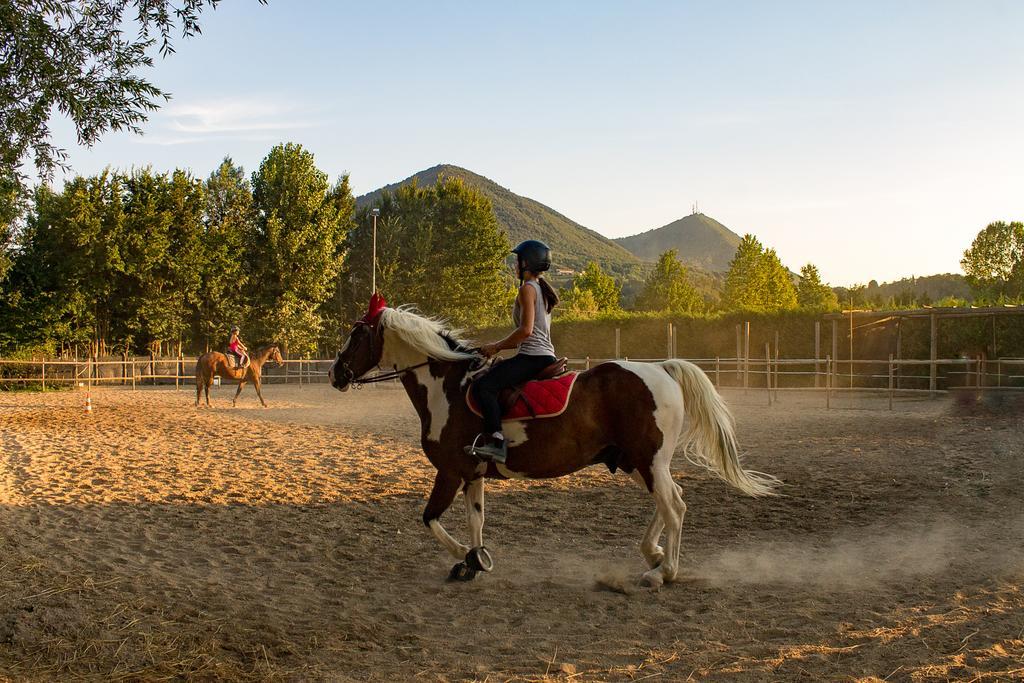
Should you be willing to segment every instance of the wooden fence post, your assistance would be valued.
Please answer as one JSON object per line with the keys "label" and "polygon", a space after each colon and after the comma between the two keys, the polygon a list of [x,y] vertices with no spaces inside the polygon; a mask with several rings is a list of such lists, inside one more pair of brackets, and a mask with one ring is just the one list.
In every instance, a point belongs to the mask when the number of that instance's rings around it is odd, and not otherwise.
{"label": "wooden fence post", "polygon": [[620,331],[621,332],[620,328],[616,328],[615,333],[615,358],[616,360],[621,358]]}
{"label": "wooden fence post", "polygon": [[735,327],[736,335],[736,379],[738,384],[741,379],[742,375],[740,360],[742,353],[742,344],[741,325],[737,323]]}
{"label": "wooden fence post", "polygon": [[721,388],[720,377],[720,358],[716,355],[715,364],[715,384],[716,388]]}
{"label": "wooden fence post", "polygon": [[815,321],[815,354],[814,385],[815,389],[819,387],[820,361],[820,341],[821,325],[820,321]]}
{"label": "wooden fence post", "polygon": [[45,356],[42,361],[42,373],[41,371],[42,379],[42,389],[45,393],[46,387],[46,369]]}
{"label": "wooden fence post", "polygon": [[133,356],[131,363],[131,371],[132,387],[133,391],[137,391],[136,384],[136,361]]}
{"label": "wooden fence post", "polygon": [[587,356],[585,360],[585,370],[589,370],[591,366],[591,361],[589,356]]}
{"label": "wooden fence post", "polygon": [[770,345],[767,341],[765,344],[765,362],[766,364],[765,369],[766,389],[768,400],[768,405],[772,406],[772,392],[771,369],[771,364]]}
{"label": "wooden fence post", "polygon": [[774,355],[774,363],[775,367],[774,376],[774,390],[773,399],[777,404],[778,398],[778,394],[779,374],[780,370],[779,363],[779,356],[778,333],[776,333],[776,343]]}
{"label": "wooden fence post", "polygon": [[838,321],[834,318],[832,321],[832,351],[831,355],[832,363],[831,367],[833,376],[829,381],[832,388],[836,387],[838,376]]}
{"label": "wooden fence post", "polygon": [[937,317],[935,313],[930,313],[930,364],[929,385],[930,397],[934,397],[937,386],[937,340],[938,336],[937,327]]}
{"label": "wooden fence post", "polygon": [[888,375],[888,393],[889,397],[888,402],[888,407],[890,411],[893,410],[893,400],[894,378],[894,373],[893,354],[889,354]]}
{"label": "wooden fence post", "polygon": [[826,374],[825,383],[826,405],[826,409],[830,410],[832,367],[832,362],[831,355],[826,355]]}
{"label": "wooden fence post", "polygon": [[749,387],[750,341],[750,324],[749,321],[745,323],[744,346],[744,373],[743,384],[745,392]]}

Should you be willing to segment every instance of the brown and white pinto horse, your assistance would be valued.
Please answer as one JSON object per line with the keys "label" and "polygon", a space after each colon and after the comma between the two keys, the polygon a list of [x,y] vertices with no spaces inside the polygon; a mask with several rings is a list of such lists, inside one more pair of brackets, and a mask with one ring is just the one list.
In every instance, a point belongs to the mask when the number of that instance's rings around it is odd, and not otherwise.
{"label": "brown and white pinto horse", "polygon": [[[399,377],[421,420],[421,447],[438,472],[422,520],[449,553],[461,562],[453,567],[450,579],[469,579],[493,565],[483,545],[484,478],[549,478],[563,476],[595,464],[606,464],[613,473],[620,468],[644,486],[655,498],[656,510],[639,547],[650,569],[641,578],[646,585],[657,586],[677,578],[682,521],[686,510],[681,487],[674,482],[669,468],[678,444],[682,443],[690,461],[703,465],[740,490],[754,496],[772,495],[778,479],[741,467],[731,414],[706,375],[693,364],[675,359],[659,363],[606,362],[580,374],[567,409],[559,417],[503,424],[509,450],[505,465],[479,461],[462,450],[482,429],[482,421],[465,406],[466,387],[482,359],[438,323],[406,308],[386,308],[357,322],[328,373],[332,385],[343,392],[377,367],[389,370],[384,376]],[[452,538],[438,521],[460,490],[464,493],[471,537],[469,547]],[[667,548],[658,544],[664,530]]]}
{"label": "brown and white pinto horse", "polygon": [[269,361],[279,365],[284,362],[278,344],[272,344],[256,350],[249,358],[249,364],[242,368],[236,369],[232,367],[226,355],[219,352],[207,352],[198,358],[195,371],[196,381],[196,407],[200,406],[201,392],[205,392],[206,406],[210,407],[209,390],[215,375],[238,381],[238,387],[232,401],[233,408],[246,381],[251,381],[263,407],[268,407],[261,393],[261,374],[262,366]]}

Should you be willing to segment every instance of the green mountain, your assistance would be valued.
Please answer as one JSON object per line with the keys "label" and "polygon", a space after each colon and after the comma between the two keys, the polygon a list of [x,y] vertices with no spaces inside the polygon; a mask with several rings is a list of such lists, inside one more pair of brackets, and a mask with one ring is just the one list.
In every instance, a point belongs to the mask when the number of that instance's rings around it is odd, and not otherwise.
{"label": "green mountain", "polygon": [[635,235],[613,240],[642,260],[654,261],[668,249],[676,248],[681,261],[688,266],[706,271],[718,272],[727,270],[741,240],[739,236],[717,221],[701,213],[694,213],[662,227]]}
{"label": "green mountain", "polygon": [[393,191],[399,187],[415,181],[420,186],[432,186],[439,177],[457,177],[467,184],[479,190],[490,199],[498,222],[507,233],[512,244],[528,239],[538,239],[548,244],[553,250],[555,265],[552,280],[559,281],[558,269],[580,270],[590,261],[597,261],[606,272],[610,271],[619,276],[626,276],[635,272],[640,266],[639,260],[631,253],[608,238],[580,225],[547,206],[528,198],[518,195],[486,178],[460,167],[445,164],[426,169],[408,178],[357,198],[357,206],[372,204],[382,190]]}

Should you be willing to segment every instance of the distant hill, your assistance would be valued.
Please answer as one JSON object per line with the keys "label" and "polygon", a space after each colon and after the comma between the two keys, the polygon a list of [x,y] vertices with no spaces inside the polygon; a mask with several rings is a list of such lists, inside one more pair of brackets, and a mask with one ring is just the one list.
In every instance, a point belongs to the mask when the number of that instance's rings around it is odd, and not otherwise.
{"label": "distant hill", "polygon": [[663,252],[673,248],[678,250],[680,260],[686,265],[707,271],[718,272],[727,270],[741,240],[739,236],[717,221],[701,213],[694,213],[662,227],[631,236],[613,240],[641,259],[647,261],[655,261]]}
{"label": "distant hill", "polygon": [[[926,305],[948,297],[970,301],[974,295],[964,276],[959,274],[948,273],[919,277],[912,277],[880,284],[872,279],[859,293],[867,302],[877,306],[897,305],[902,306],[915,304]],[[834,289],[842,302],[848,299],[851,289],[859,288],[836,287]]]}
{"label": "distant hill", "polygon": [[548,244],[553,250],[557,269],[581,270],[589,260],[598,262],[604,270],[623,276],[634,273],[641,265],[638,259],[623,247],[594,231],[580,225],[554,210],[536,201],[516,194],[483,176],[453,165],[438,165],[415,174],[406,179],[357,198],[357,206],[372,203],[382,190],[392,191],[415,180],[420,187],[433,186],[439,177],[456,177],[480,191],[490,199],[499,225],[506,231],[513,246],[524,239],[538,239]]}

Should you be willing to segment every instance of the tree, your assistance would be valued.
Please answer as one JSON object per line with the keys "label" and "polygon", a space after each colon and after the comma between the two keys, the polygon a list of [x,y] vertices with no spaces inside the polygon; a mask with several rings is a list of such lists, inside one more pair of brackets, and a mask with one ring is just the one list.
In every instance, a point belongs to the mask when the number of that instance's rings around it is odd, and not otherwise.
{"label": "tree", "polygon": [[281,343],[293,353],[313,351],[323,331],[322,305],[334,294],[340,265],[339,256],[351,219],[342,215],[343,206],[333,194],[326,175],[316,167],[313,155],[296,143],[276,145],[263,161],[252,179],[254,207],[256,211],[255,230],[248,245],[250,272],[259,286],[252,302],[253,326],[258,336]]}
{"label": "tree", "polygon": [[673,313],[690,313],[699,312],[703,307],[703,300],[689,280],[687,270],[678,259],[676,248],[662,253],[653,272],[646,281],[643,289],[637,299],[636,306],[637,310],[658,311],[669,311]]}
{"label": "tree", "polygon": [[106,341],[124,307],[115,304],[114,295],[123,293],[120,277],[124,264],[122,256],[125,215],[123,183],[117,175],[106,171],[92,178],[74,177],[59,194],[43,184],[35,192],[24,230],[19,236],[9,278],[5,315],[10,344],[37,345],[53,342],[80,344]]}
{"label": "tree", "polygon": [[822,283],[818,268],[809,263],[801,268],[801,278],[797,286],[797,303],[802,308],[815,311],[833,311],[839,308],[838,299],[834,291],[827,285]]}
{"label": "tree", "polygon": [[217,344],[217,340],[226,339],[231,325],[242,322],[247,314],[247,295],[250,282],[244,252],[246,241],[255,231],[251,187],[242,168],[234,165],[230,158],[226,157],[218,168],[207,179],[204,186],[205,207],[201,257],[196,265],[200,279],[200,296],[194,309],[193,330],[201,349]]}
{"label": "tree", "polygon": [[[488,197],[458,178],[439,178],[435,185],[424,189],[412,184],[381,194],[374,206],[381,211],[377,223],[377,287],[392,304],[414,304],[425,313],[443,317],[459,325],[488,325],[507,316],[515,295],[503,267],[511,245],[499,226]],[[347,306],[347,315],[354,316],[364,308],[370,294],[372,257],[372,226],[371,207],[367,206],[359,211],[356,228],[350,235],[345,260],[345,272],[340,283]]]}
{"label": "tree", "polygon": [[219,0],[91,0],[87,2],[67,2],[60,0],[5,0],[0,3],[0,101],[0,179],[25,183],[19,167],[31,159],[42,177],[47,178],[56,166],[63,166],[67,153],[50,142],[49,118],[54,111],[70,119],[75,127],[79,144],[91,146],[107,131],[129,130],[140,133],[140,126],[168,95],[141,76],[139,72],[154,65],[150,50],[159,40],[161,53],[165,56],[174,51],[172,35],[180,28],[183,39],[200,33],[199,16],[204,10],[215,7]]}
{"label": "tree", "polygon": [[587,318],[595,316],[599,311],[599,307],[592,291],[588,289],[579,289],[574,286],[565,290],[561,293],[560,304],[560,308],[565,314],[580,318]]}
{"label": "tree", "polygon": [[1014,299],[1024,296],[1024,223],[998,221],[990,224],[978,233],[969,249],[965,251],[961,264],[969,283],[977,293],[993,302],[1006,299]]}
{"label": "tree", "polygon": [[612,276],[604,273],[599,265],[595,262],[591,261],[574,279],[571,287],[562,294],[571,301],[586,301],[584,292],[589,292],[599,313],[619,310],[621,288]]}
{"label": "tree", "polygon": [[728,270],[723,296],[723,305],[730,310],[751,310],[771,312],[793,308],[797,305],[796,291],[790,273],[783,265],[774,249],[766,249],[752,234],[747,234],[742,239]]}

